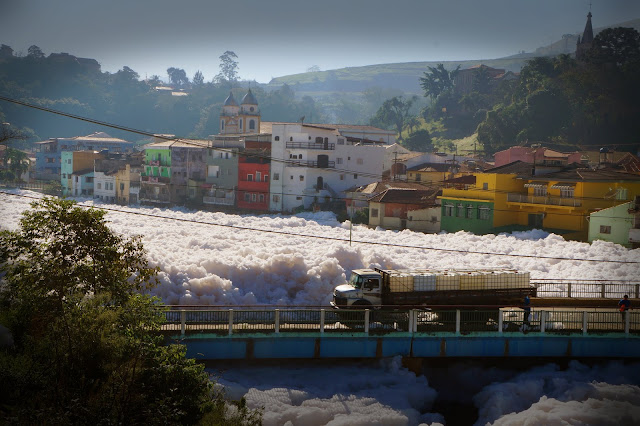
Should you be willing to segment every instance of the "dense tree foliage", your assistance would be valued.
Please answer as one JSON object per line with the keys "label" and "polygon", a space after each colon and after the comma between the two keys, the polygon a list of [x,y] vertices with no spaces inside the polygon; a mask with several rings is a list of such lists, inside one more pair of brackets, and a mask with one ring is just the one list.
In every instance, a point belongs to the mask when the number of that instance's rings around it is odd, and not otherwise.
{"label": "dense tree foliage", "polygon": [[394,127],[399,136],[401,134],[405,124],[411,116],[409,112],[417,98],[416,95],[406,100],[401,96],[396,96],[387,100],[386,100],[376,113],[376,114],[371,120],[372,125],[387,129]]}
{"label": "dense tree foliage", "polygon": [[562,144],[598,147],[602,144],[619,144],[621,149],[632,150],[640,148],[637,138],[640,128],[640,81],[637,77],[640,66],[640,35],[636,30],[625,28],[612,28],[601,31],[594,39],[591,50],[587,52],[586,61],[578,61],[567,55],[550,58],[535,58],[528,62],[521,72],[519,83],[494,104],[478,128],[478,141],[484,144],[485,150],[492,153],[518,143],[539,142]]}
{"label": "dense tree foliage", "polygon": [[425,93],[425,96],[431,98],[432,102],[443,93],[449,92],[453,90],[455,78],[461,66],[458,66],[455,70],[449,71],[445,69],[443,64],[439,64],[435,67],[428,67],[429,71],[424,73],[424,77],[420,77],[420,84]]}
{"label": "dense tree foliage", "polygon": [[[170,92],[155,89],[163,83],[157,74],[143,81],[136,71],[126,66],[114,74],[101,72],[72,57],[41,57],[37,54],[21,58],[13,55],[10,47],[6,46],[7,55],[0,60],[0,92],[5,96],[69,113],[92,118],[154,133],[172,134],[182,137],[205,137],[219,132],[219,116],[223,102],[229,92],[228,83],[206,83],[202,72],[197,72],[191,84],[183,69],[170,67],[167,76],[178,86],[186,90],[188,96],[172,96]],[[0,101],[0,117],[4,113],[3,119],[30,136],[31,142],[52,137],[70,137],[84,135],[100,130],[106,131],[113,136],[131,140],[139,137],[130,133],[111,129],[101,129],[90,123],[69,119],[6,102]],[[325,118],[322,108],[310,98],[296,98],[293,88],[287,86],[274,90],[265,90],[258,85],[252,85],[252,90],[258,100],[264,120],[283,121],[296,121],[305,114],[308,122],[322,122]],[[234,92],[239,100],[246,94],[246,83],[236,82]]]}
{"label": "dense tree foliage", "polygon": [[103,211],[82,208],[67,200],[44,199],[32,204],[32,210],[24,212],[18,231],[0,233],[0,268],[3,275],[0,285],[0,402],[0,423],[17,424],[194,424],[205,418],[209,424],[260,424],[260,412],[250,412],[243,403],[229,412],[227,404],[213,393],[210,381],[202,366],[185,357],[185,347],[178,345],[165,345],[159,330],[165,316],[158,301],[144,294],[155,282],[155,269],[149,266],[139,238],[126,239],[112,232],[107,226]]}

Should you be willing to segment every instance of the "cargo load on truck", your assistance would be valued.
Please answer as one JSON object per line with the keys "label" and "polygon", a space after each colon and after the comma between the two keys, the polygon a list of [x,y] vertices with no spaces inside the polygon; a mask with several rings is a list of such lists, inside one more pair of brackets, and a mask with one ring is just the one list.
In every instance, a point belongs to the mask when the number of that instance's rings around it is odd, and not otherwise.
{"label": "cargo load on truck", "polygon": [[348,283],[338,286],[334,291],[332,306],[337,309],[372,306],[376,307],[389,306],[478,305],[505,306],[520,303],[526,295],[535,296],[535,288],[530,284],[530,273],[505,268],[487,269],[433,269],[387,270],[375,268],[353,270]]}

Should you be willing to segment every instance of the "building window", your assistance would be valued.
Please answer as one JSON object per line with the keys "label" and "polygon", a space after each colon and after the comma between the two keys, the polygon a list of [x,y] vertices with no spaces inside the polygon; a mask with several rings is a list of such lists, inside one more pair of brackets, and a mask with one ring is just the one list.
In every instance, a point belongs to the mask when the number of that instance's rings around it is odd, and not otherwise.
{"label": "building window", "polygon": [[101,183],[99,183],[101,182],[97,183],[97,189],[101,189]]}
{"label": "building window", "polygon": [[[280,137],[279,136],[275,136],[274,139],[275,141],[279,141],[280,139]],[[274,197],[276,197],[275,195]]]}
{"label": "building window", "polygon": [[255,175],[256,181],[256,182],[260,182],[261,180],[261,172],[256,171]]}
{"label": "building window", "polygon": [[574,198],[574,188],[563,188],[560,190],[560,194],[562,198]]}
{"label": "building window", "polygon": [[264,182],[268,182],[269,181],[269,177],[268,175],[264,175]]}
{"label": "building window", "polygon": [[488,190],[488,183],[484,182],[486,183],[483,183],[482,189],[484,190]]}
{"label": "building window", "polygon": [[250,194],[246,192],[244,194],[244,201],[249,202],[250,200]]}
{"label": "building window", "polygon": [[475,216],[473,214],[474,206],[472,205],[467,205],[466,213],[466,217],[467,219],[471,219]]}
{"label": "building window", "polygon": [[251,200],[252,202],[256,202],[257,197],[255,193],[252,193],[251,196]]}
{"label": "building window", "polygon": [[340,145],[344,145],[345,141],[345,139],[343,138],[337,138],[337,144]]}
{"label": "building window", "polygon": [[293,175],[290,175],[290,180],[293,180],[294,179]]}
{"label": "building window", "polygon": [[340,174],[340,179],[341,181],[345,179],[345,175],[344,174]]}
{"label": "building window", "polygon": [[213,178],[218,178],[220,173],[219,166],[215,166],[209,165],[208,168],[208,177]]}
{"label": "building window", "polygon": [[243,125],[243,121],[241,118],[239,121],[239,128],[242,133]]}
{"label": "building window", "polygon": [[337,157],[336,160],[336,164],[343,164],[343,158],[339,157]]}
{"label": "building window", "polygon": [[255,120],[250,120],[249,125],[249,129],[251,130],[255,130],[256,125],[255,124]]}
{"label": "building window", "polygon": [[224,131],[224,121],[221,121],[221,125],[220,128],[221,126],[221,131]]}
{"label": "building window", "polygon": [[264,194],[259,194],[259,202],[262,203],[264,202]]}
{"label": "building window", "polygon": [[358,174],[355,174],[353,175],[354,179],[358,179]]}
{"label": "building window", "polygon": [[417,173],[416,173],[415,177],[415,181],[418,182],[422,181],[421,180],[421,174]]}
{"label": "building window", "polygon": [[454,206],[450,204],[446,204],[448,205],[445,205],[444,214],[446,216],[451,217],[453,216],[453,212]]}
{"label": "building window", "polygon": [[611,234],[611,226],[607,225],[600,225],[600,233],[603,234]]}
{"label": "building window", "polygon": [[302,197],[301,196],[297,196],[296,199],[297,200],[302,200]]}
{"label": "building window", "polygon": [[371,211],[371,217],[373,217],[377,218],[379,213],[379,210],[376,208],[372,208]]}
{"label": "building window", "polygon": [[543,187],[534,187],[534,196],[546,196],[547,194],[547,187],[545,186],[541,186]]}
{"label": "building window", "polygon": [[299,179],[301,182],[304,181],[304,177],[305,176],[301,175],[300,174]]}
{"label": "building window", "polygon": [[279,202],[280,200],[280,196],[278,195],[273,195],[272,198],[273,202]]}
{"label": "building window", "polygon": [[457,217],[464,217],[464,205],[462,204],[458,204],[457,207]]}
{"label": "building window", "polygon": [[362,158],[358,158],[356,161],[358,165],[362,165],[363,164],[363,160]]}
{"label": "building window", "polygon": [[479,207],[478,212],[478,219],[484,220],[488,220],[489,218],[489,208],[485,207]]}
{"label": "building window", "polygon": [[628,193],[627,188],[618,188],[616,192],[616,200],[621,200],[626,201],[628,198]]}
{"label": "building window", "polygon": [[273,179],[274,181],[278,181],[279,179],[279,173],[274,173]]}
{"label": "building window", "polygon": [[248,174],[247,176],[247,180],[248,182],[252,182],[253,180],[253,176],[252,174]]}
{"label": "building window", "polygon": [[124,183],[121,182],[120,185],[120,191],[124,191]]}

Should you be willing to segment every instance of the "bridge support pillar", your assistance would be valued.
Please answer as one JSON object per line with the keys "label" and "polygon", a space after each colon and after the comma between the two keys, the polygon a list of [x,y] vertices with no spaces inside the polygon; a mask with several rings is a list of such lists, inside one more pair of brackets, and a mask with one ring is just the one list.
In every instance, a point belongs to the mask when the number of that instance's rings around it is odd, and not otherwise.
{"label": "bridge support pillar", "polygon": [[403,357],[402,360],[402,365],[409,370],[418,376],[422,375],[422,358],[410,357]]}

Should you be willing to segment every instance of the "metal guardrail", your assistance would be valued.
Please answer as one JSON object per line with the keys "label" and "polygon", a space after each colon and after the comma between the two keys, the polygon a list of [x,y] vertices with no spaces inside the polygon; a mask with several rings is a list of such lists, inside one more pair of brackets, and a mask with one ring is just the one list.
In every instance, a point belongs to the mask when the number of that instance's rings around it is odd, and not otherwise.
{"label": "metal guardrail", "polygon": [[166,323],[162,326],[163,331],[183,334],[204,333],[224,336],[261,333],[268,334],[302,333],[306,332],[327,333],[345,332],[371,334],[408,333],[448,333],[454,335],[463,335],[480,332],[498,334],[523,331],[544,334],[598,334],[616,332],[625,337],[631,333],[640,335],[640,311],[629,311],[622,313],[613,309],[589,310],[557,310],[551,309],[533,310],[526,320],[524,310],[517,308],[507,308],[488,310],[463,310],[459,309],[427,310],[351,310],[338,311],[331,309],[190,309],[174,309],[166,311]]}
{"label": "metal guardrail", "polygon": [[537,288],[537,297],[597,298],[621,299],[623,295],[627,294],[632,298],[640,298],[640,283],[635,280],[622,280],[618,281],[604,280],[563,280],[555,279],[551,280],[537,279],[530,282]]}

